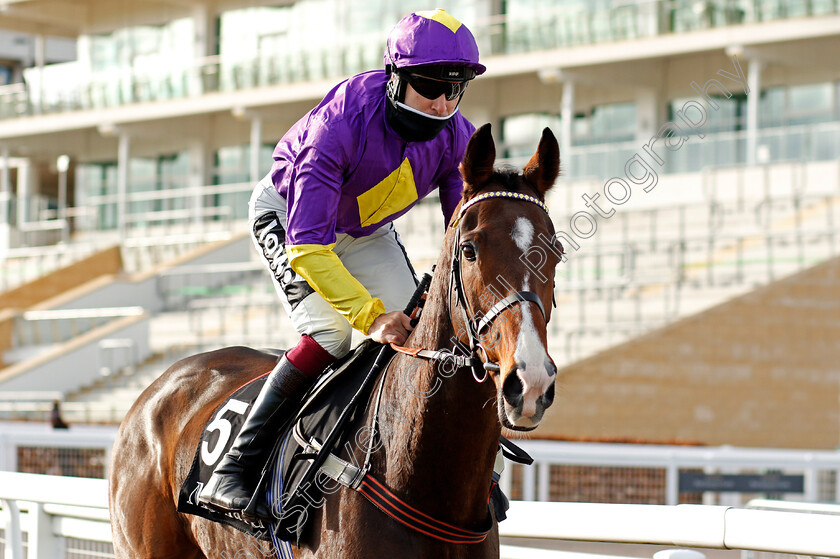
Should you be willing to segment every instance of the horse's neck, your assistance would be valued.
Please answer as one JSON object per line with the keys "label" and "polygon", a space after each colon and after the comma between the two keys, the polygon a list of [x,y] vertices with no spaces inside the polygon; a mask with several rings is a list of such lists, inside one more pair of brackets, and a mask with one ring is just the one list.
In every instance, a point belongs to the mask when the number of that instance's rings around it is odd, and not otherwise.
{"label": "horse's neck", "polygon": [[[474,525],[486,519],[488,494],[500,430],[496,412],[493,383],[488,378],[483,385],[476,382],[468,370],[460,368],[452,375],[438,363],[400,355],[392,365],[383,400],[382,424],[386,451],[385,477],[387,483],[416,507],[440,519],[461,525]],[[448,274],[440,274],[433,285],[421,321],[409,342],[409,346],[429,349],[452,348],[454,332],[450,321],[445,285]]]}

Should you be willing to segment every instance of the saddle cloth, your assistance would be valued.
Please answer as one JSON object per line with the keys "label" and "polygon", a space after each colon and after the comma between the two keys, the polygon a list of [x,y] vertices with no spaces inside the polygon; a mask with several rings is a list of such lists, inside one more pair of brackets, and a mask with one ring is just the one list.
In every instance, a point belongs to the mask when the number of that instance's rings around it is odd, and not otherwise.
{"label": "saddle cloth", "polygon": [[[273,542],[279,557],[292,557],[287,541],[297,541],[312,511],[318,505],[324,486],[321,478],[301,491],[295,491],[309,464],[302,456],[304,448],[297,440],[306,432],[306,441],[314,440],[323,441],[360,386],[377,355],[380,345],[366,340],[349,356],[326,371],[304,399],[299,413],[288,429],[278,435],[271,457],[261,472],[254,472],[248,482],[257,489],[256,498],[264,499],[274,518],[272,523],[246,521],[238,514],[230,514],[208,509],[198,504],[198,496],[210,477],[216,464],[232,445],[252,404],[256,399],[266,379],[267,374],[253,380],[234,391],[217,409],[205,428],[193,459],[192,466],[180,489],[177,511],[195,515],[230,526],[260,540]],[[370,393],[361,398],[359,408],[363,410]],[[297,428],[298,438],[292,435]],[[281,553],[288,549],[288,555]]]}

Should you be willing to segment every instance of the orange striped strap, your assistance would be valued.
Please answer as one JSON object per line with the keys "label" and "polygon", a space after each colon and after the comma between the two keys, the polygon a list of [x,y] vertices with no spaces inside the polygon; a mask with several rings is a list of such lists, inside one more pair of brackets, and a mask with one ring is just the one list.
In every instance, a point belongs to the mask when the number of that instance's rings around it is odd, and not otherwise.
{"label": "orange striped strap", "polygon": [[460,528],[438,520],[412,507],[400,499],[369,474],[362,481],[357,490],[385,514],[411,529],[435,539],[449,543],[460,544],[478,543],[484,541],[492,528],[492,518],[488,517],[488,529],[481,531],[474,531]]}

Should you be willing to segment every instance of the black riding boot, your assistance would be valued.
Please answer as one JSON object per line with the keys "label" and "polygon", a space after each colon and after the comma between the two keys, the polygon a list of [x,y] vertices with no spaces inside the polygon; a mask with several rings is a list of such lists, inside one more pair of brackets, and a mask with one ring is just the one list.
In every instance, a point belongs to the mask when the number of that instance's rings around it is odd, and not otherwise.
{"label": "black riding boot", "polygon": [[284,355],[269,375],[234,443],[216,467],[210,479],[199,495],[199,501],[202,505],[220,510],[237,512],[245,509],[253,494],[253,489],[244,478],[255,475],[254,470],[261,468],[267,459],[279,430],[283,424],[297,408],[300,398],[313,382],[292,364]]}

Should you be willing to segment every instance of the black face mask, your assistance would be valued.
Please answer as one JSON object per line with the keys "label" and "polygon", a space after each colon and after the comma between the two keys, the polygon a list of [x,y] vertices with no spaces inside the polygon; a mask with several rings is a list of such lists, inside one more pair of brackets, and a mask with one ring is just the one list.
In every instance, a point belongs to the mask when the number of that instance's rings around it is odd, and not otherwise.
{"label": "black face mask", "polygon": [[386,118],[389,125],[405,140],[410,142],[427,141],[436,137],[447,125],[457,111],[457,107],[448,117],[435,117],[412,110],[407,105],[395,101],[389,97],[386,101]]}

